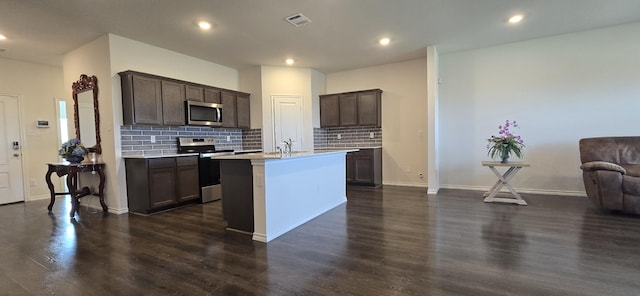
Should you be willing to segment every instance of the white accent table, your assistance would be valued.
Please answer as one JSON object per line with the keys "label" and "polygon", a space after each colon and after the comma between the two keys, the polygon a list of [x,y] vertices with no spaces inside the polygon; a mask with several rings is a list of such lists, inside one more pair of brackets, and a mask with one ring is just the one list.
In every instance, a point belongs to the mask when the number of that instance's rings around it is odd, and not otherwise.
{"label": "white accent table", "polygon": [[[497,161],[483,161],[482,165],[490,168],[491,170],[498,178],[497,182],[484,194],[484,202],[498,202],[513,203],[526,206],[527,204],[509,183],[510,180],[515,176],[518,171],[524,167],[529,167],[530,163],[520,162],[508,162],[504,163]],[[503,187],[506,187],[513,197],[497,197],[498,194]],[[509,167],[502,175],[496,167]]]}

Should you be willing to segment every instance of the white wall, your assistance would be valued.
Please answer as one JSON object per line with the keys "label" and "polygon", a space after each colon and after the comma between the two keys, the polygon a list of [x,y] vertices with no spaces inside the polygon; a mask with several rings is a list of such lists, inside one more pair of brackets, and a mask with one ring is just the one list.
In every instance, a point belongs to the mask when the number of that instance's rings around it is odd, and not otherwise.
{"label": "white wall", "polygon": [[319,128],[320,126],[319,96],[319,95],[326,94],[326,76],[322,73],[312,69],[311,72],[311,91],[312,101],[311,99],[312,107],[312,124],[313,128]]}
{"label": "white wall", "polygon": [[428,102],[426,111],[428,115],[427,144],[427,152],[428,173],[426,173],[428,186],[428,194],[432,195],[437,194],[440,188],[440,179],[439,175],[440,167],[440,140],[439,87],[438,81],[439,79],[439,55],[435,46],[429,46],[427,49],[427,94]]}
{"label": "white wall", "polygon": [[263,150],[266,152],[274,151],[273,132],[272,95],[300,95],[303,100],[303,137],[302,150],[313,150],[313,134],[312,123],[313,117],[312,112],[313,108],[312,103],[312,70],[307,68],[278,67],[266,66],[261,66],[262,88],[262,113],[263,121],[262,125],[263,129]]}
{"label": "white wall", "polygon": [[584,195],[579,159],[578,140],[583,137],[606,136],[639,135],[640,114],[640,23],[552,37],[464,52],[440,55],[440,75],[444,83],[440,84],[441,146],[441,170],[440,175],[442,187],[485,189],[495,181],[493,174],[479,163],[486,158],[486,139],[497,132],[497,127],[507,119],[517,120],[522,127],[515,132],[523,136],[525,143],[525,159],[531,163],[531,168],[523,169],[513,182],[514,186],[534,192]]}
{"label": "white wall", "polygon": [[[426,186],[427,160],[427,58],[422,58],[408,61],[335,73],[326,75],[326,93],[334,93],[379,88],[383,90],[382,98],[383,176],[383,183],[393,185]],[[424,173],[424,178],[419,178],[418,173]]]}
{"label": "white wall", "polygon": [[[116,130],[119,138],[119,126],[114,125],[112,91],[109,52],[109,39],[107,34],[99,38],[80,47],[64,55],[63,60],[64,83],[67,97],[72,98],[71,84],[80,78],[80,74],[95,75],[98,81],[98,106],[100,118],[100,129],[102,153],[99,157],[105,164],[105,201],[111,212],[119,213],[126,212],[127,202],[119,199],[120,186],[117,181],[118,166],[115,157],[116,144],[114,139]],[[99,181],[98,175],[82,174],[80,178],[83,185],[89,185],[97,189]],[[70,137],[75,137],[73,100],[68,105],[68,114],[70,127]],[[86,203],[98,206],[97,202],[91,201]],[[86,197],[82,199],[90,199],[94,197]]]}
{"label": "white wall", "polygon": [[[55,98],[62,98],[66,100],[68,105],[72,105],[71,95],[66,91],[71,89],[71,85],[64,87],[62,68],[45,65],[0,58],[0,94],[11,95],[18,95],[21,115],[22,130],[21,132],[23,139],[22,147],[24,180],[26,189],[25,194],[25,200],[31,200],[45,198],[49,198],[49,191],[44,179],[47,169],[46,162],[58,162],[58,136]],[[36,120],[48,120],[51,128],[37,128],[35,124]],[[72,123],[73,113],[68,113],[70,117]],[[51,179],[56,184],[56,180]]]}
{"label": "white wall", "polygon": [[262,86],[261,67],[257,66],[252,68],[241,70],[239,74],[239,80],[240,90],[251,94],[250,101],[250,125],[252,129],[262,128],[263,121],[262,116]]}
{"label": "white wall", "polygon": [[109,33],[110,44],[112,73],[116,74],[123,71],[132,70],[176,79],[234,90],[238,90],[239,84],[239,72],[235,69],[224,66],[186,55],[140,42]]}

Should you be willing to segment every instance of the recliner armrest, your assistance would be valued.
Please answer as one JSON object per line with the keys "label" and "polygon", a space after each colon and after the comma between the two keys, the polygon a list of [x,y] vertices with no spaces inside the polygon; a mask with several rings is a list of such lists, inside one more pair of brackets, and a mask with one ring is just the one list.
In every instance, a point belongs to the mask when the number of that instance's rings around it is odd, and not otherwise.
{"label": "recliner armrest", "polygon": [[621,166],[613,163],[601,161],[595,161],[591,162],[587,162],[581,165],[580,169],[587,171],[601,170],[616,171],[621,173],[622,174],[626,174],[626,170]]}

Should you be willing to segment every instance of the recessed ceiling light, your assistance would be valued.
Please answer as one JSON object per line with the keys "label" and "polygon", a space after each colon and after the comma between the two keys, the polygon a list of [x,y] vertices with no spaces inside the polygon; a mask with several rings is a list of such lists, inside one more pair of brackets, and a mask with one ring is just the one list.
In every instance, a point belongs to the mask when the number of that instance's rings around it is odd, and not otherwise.
{"label": "recessed ceiling light", "polygon": [[292,65],[296,62],[291,58],[289,58],[285,60],[286,64],[288,65]]}
{"label": "recessed ceiling light", "polygon": [[512,24],[514,24],[518,23],[522,21],[524,17],[522,14],[518,14],[509,18],[508,22]]}
{"label": "recessed ceiling light", "polygon": [[211,28],[211,24],[208,22],[204,21],[200,21],[199,23],[198,21],[198,26],[203,30],[209,30]]}
{"label": "recessed ceiling light", "polygon": [[4,35],[0,34],[0,40],[6,40],[7,39]]}
{"label": "recessed ceiling light", "polygon": [[387,45],[390,43],[390,39],[385,37],[385,38],[380,39],[379,41],[380,45],[386,46]]}

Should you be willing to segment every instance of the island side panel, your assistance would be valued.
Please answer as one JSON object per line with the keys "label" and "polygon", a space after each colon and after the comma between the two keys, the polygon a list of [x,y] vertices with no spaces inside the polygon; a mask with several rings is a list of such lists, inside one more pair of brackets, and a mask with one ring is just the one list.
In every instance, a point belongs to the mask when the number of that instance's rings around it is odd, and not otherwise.
{"label": "island side panel", "polygon": [[228,229],[233,230],[251,233],[254,231],[253,202],[252,168],[250,160],[220,160],[223,217],[227,222]]}
{"label": "island side panel", "polygon": [[254,191],[254,211],[255,223],[254,240],[265,241],[267,242],[346,202],[346,175],[345,159],[346,153],[331,154],[287,159],[270,159],[253,161]]}

